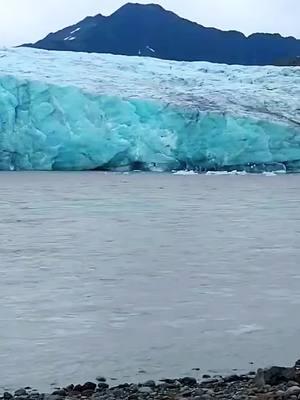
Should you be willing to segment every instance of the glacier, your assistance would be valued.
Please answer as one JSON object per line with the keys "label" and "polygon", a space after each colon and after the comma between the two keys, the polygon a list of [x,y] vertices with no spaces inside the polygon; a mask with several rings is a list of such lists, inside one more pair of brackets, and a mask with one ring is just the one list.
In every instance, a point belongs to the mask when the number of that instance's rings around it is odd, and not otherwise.
{"label": "glacier", "polygon": [[189,170],[200,171],[227,171],[238,170],[251,172],[284,170],[288,172],[300,171],[300,67],[254,67],[232,66],[199,62],[172,62],[150,58],[63,52],[53,52],[24,48],[0,49],[0,170],[111,170],[122,171],[139,169],[153,171]]}

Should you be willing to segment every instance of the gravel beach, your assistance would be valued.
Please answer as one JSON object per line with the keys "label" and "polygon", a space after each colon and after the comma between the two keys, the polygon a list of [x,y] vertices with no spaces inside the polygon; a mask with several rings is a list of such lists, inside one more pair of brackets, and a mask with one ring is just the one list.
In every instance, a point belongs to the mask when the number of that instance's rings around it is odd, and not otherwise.
{"label": "gravel beach", "polygon": [[28,387],[19,389],[13,393],[7,392],[2,393],[1,399],[6,400],[72,400],[76,399],[101,400],[182,400],[186,399],[197,400],[230,399],[243,400],[249,399],[256,400],[288,399],[295,400],[300,399],[300,360],[292,367],[274,367],[263,369],[243,375],[233,375],[224,377],[218,376],[211,377],[206,375],[199,381],[192,377],[185,377],[177,379],[163,379],[157,382],[151,380],[138,384],[132,384],[126,383],[111,387],[109,385],[104,377],[97,377],[94,382],[87,382],[83,384],[69,385],[64,388],[57,388],[53,393],[45,394]]}

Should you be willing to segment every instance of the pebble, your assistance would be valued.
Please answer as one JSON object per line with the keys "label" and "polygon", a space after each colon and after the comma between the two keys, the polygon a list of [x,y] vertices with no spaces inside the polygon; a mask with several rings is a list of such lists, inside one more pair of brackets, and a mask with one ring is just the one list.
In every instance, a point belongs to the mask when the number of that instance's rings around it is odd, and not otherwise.
{"label": "pebble", "polygon": [[286,397],[289,397],[294,395],[298,396],[300,393],[300,387],[298,386],[292,386],[288,388],[286,392]]}
{"label": "pebble", "polygon": [[132,394],[128,396],[128,400],[138,400],[139,399],[137,394]]}
{"label": "pebble", "polygon": [[61,396],[57,395],[44,395],[44,400],[61,400],[62,398]]}
{"label": "pebble", "polygon": [[214,394],[214,390],[210,389],[207,389],[205,392],[206,395],[213,396]]}
{"label": "pebble", "polygon": [[280,399],[284,398],[285,395],[285,391],[281,390],[279,390],[276,392],[276,396]]}
{"label": "pebble", "polygon": [[158,387],[162,389],[174,389],[178,388],[178,383],[161,383],[163,384],[159,384]]}
{"label": "pebble", "polygon": [[82,387],[82,392],[89,390],[90,391],[94,391],[96,389],[97,385],[95,383],[91,382],[86,382]]}
{"label": "pebble", "polygon": [[67,393],[66,392],[64,389],[60,389],[55,391],[51,394],[53,395],[62,396],[60,397],[65,397]]}
{"label": "pebble", "polygon": [[104,382],[100,382],[98,385],[98,388],[101,390],[105,390],[109,388],[109,385],[108,384]]}
{"label": "pebble", "polygon": [[177,380],[175,379],[161,379],[160,382],[163,382],[169,384],[176,384],[177,382]]}
{"label": "pebble", "polygon": [[206,379],[201,383],[206,384],[214,384],[219,382],[219,380],[215,378],[209,378],[211,379]]}
{"label": "pebble", "polygon": [[146,387],[155,388],[156,386],[156,385],[155,381],[151,380],[149,380],[147,381],[142,384],[142,386]]}
{"label": "pebble", "polygon": [[231,375],[229,376],[224,378],[224,382],[229,383],[235,382],[239,381],[243,379],[242,376],[235,375]]}
{"label": "pebble", "polygon": [[201,396],[201,399],[204,400],[210,400],[212,397],[208,394],[203,394],[205,395]]}
{"label": "pebble", "polygon": [[106,378],[102,376],[97,376],[96,379],[98,382],[106,382]]}
{"label": "pebble", "polygon": [[185,390],[184,390],[181,392],[180,393],[183,398],[193,397],[192,396],[192,391],[188,389],[187,389]]}
{"label": "pebble", "polygon": [[194,390],[193,395],[196,396],[201,396],[206,393],[206,390],[208,389],[198,388]]}
{"label": "pebble", "polygon": [[123,383],[125,384],[119,384],[117,387],[117,388],[124,389],[129,387],[130,385],[127,383]]}
{"label": "pebble", "polygon": [[296,386],[300,386],[298,385],[300,384],[294,381],[289,381],[287,384],[288,387]]}
{"label": "pebble", "polygon": [[138,385],[134,384],[130,385],[129,386],[130,390],[133,394],[134,393],[138,392],[138,387],[139,389]]}
{"label": "pebble", "polygon": [[195,378],[191,377],[183,377],[185,378],[178,379],[178,383],[179,381],[182,385],[189,386],[193,386],[197,384],[197,380]]}
{"label": "pebble", "polygon": [[144,387],[140,387],[138,390],[139,393],[146,394],[150,394],[154,391],[149,387],[142,386]]}
{"label": "pebble", "polygon": [[27,395],[27,391],[24,389],[19,389],[15,391],[14,395],[18,397],[21,396],[25,396]]}

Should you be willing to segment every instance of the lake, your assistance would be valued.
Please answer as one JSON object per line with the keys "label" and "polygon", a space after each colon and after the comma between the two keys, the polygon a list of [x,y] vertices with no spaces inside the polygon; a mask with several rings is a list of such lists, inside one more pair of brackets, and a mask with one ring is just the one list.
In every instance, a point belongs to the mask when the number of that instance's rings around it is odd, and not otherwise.
{"label": "lake", "polygon": [[63,173],[21,172],[0,174],[1,191],[0,202],[0,286],[1,296],[0,319],[0,346],[1,388],[13,389],[29,385],[45,391],[51,384],[62,385],[94,379],[98,374],[123,381],[143,381],[149,378],[175,377],[186,374],[200,376],[204,373],[229,373],[234,369],[245,371],[271,364],[291,364],[299,357],[300,255],[300,175],[266,176],[262,175],[224,176],[155,174],[139,173],[125,174],[93,172]]}

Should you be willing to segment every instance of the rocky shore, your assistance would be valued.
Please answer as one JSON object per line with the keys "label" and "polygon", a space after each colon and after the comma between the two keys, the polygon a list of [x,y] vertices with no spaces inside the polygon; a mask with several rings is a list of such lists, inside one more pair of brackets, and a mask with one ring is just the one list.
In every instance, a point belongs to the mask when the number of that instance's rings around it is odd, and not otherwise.
{"label": "rocky shore", "polygon": [[300,399],[300,360],[292,367],[274,367],[263,369],[243,375],[233,375],[224,377],[218,376],[211,377],[204,374],[202,381],[198,381],[192,377],[185,377],[178,379],[166,379],[156,382],[150,380],[146,382],[138,384],[132,384],[126,383],[111,387],[109,385],[104,377],[97,377],[96,382],[87,382],[83,384],[71,385],[64,388],[57,388],[53,393],[49,394],[41,393],[28,387],[20,389],[13,393],[6,392],[2,394],[1,399],[6,400],[120,400],[201,400],[228,399],[245,400],[249,399],[254,400],[286,400],[284,399],[296,400]]}

